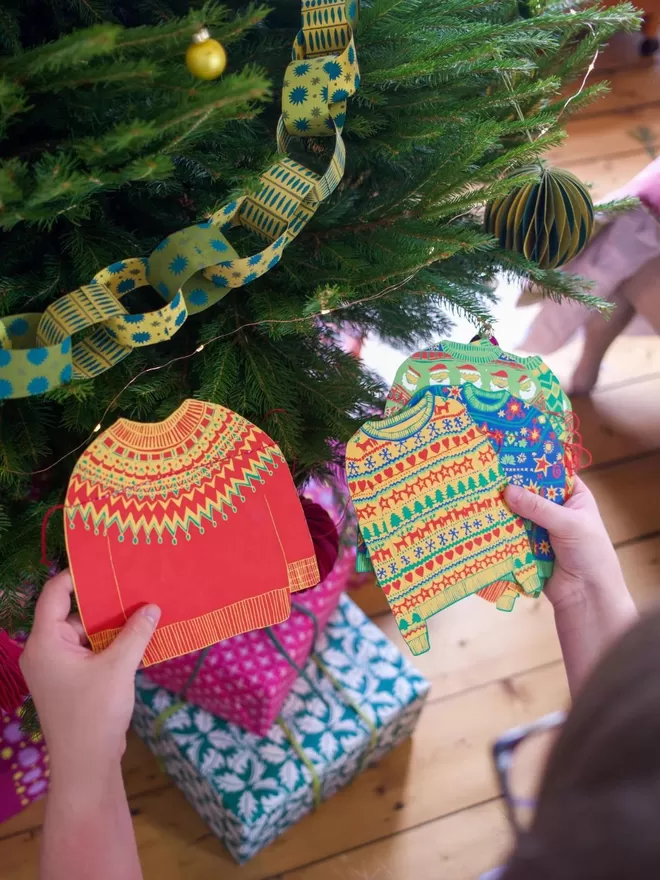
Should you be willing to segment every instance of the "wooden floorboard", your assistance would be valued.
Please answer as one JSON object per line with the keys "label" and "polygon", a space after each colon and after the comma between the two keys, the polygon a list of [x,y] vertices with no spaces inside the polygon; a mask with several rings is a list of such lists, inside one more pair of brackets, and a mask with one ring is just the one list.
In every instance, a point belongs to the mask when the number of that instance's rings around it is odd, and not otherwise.
{"label": "wooden floorboard", "polygon": [[283,880],[376,880],[440,880],[475,880],[480,874],[501,863],[509,845],[508,826],[502,802],[493,800],[466,811],[459,811],[338,856],[285,874]]}
{"label": "wooden floorboard", "polygon": [[560,147],[550,152],[550,159],[565,166],[599,159],[604,155],[619,155],[639,150],[641,131],[646,132],[648,137],[657,143],[660,136],[660,98],[657,102],[641,107],[620,110],[617,114],[605,114],[571,122],[569,136]]}
{"label": "wooden floorboard", "polygon": [[[657,101],[660,94],[660,66],[651,61],[640,66],[636,66],[613,73],[606,71],[595,73],[589,80],[589,84],[605,83],[610,85],[610,92],[581,111],[578,118],[581,122],[589,118],[619,113],[625,113],[649,106]],[[574,88],[570,87],[565,90],[567,95],[573,94]]]}
{"label": "wooden floorboard", "polygon": [[[567,704],[567,687],[552,615],[548,600],[520,600],[512,614],[504,614],[473,596],[439,614],[429,623],[433,651],[414,661],[432,682],[430,700],[414,737],[244,867],[238,869],[180,793],[163,774],[145,746],[131,733],[123,768],[146,880],[267,880],[439,880],[470,880],[502,859],[510,839],[490,764],[489,745],[505,729]],[[594,395],[574,401],[585,446],[591,450],[594,466],[583,475],[595,494],[635,599],[642,609],[660,601],[660,352],[660,338],[620,337],[608,352]],[[613,92],[568,125],[569,138],[551,158],[594,184],[593,196],[600,199],[647,165],[653,147],[644,146],[634,135],[645,129],[649,138],[660,138],[660,63],[638,57],[635,38],[617,36],[601,57],[593,80],[610,77]],[[0,876],[5,880],[36,878],[43,804],[37,804],[0,827]],[[383,630],[403,647],[380,589],[369,584],[352,595]],[[573,342],[545,360],[566,380],[578,357],[579,345]]]}

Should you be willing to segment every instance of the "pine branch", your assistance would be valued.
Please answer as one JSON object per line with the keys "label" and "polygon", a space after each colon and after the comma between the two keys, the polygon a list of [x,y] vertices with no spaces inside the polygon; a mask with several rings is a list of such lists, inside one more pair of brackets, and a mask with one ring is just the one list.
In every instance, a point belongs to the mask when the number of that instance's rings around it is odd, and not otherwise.
{"label": "pine branch", "polygon": [[39,94],[54,92],[59,92],[65,89],[76,89],[88,87],[111,86],[119,83],[130,89],[137,81],[150,84],[159,76],[160,70],[153,62],[146,59],[142,59],[134,62],[121,61],[90,68],[84,72],[78,71],[57,78],[49,77],[41,82],[35,82],[31,89],[32,93]]}
{"label": "pine branch", "polygon": [[114,52],[122,29],[117,26],[108,24],[101,24],[60,37],[57,41],[24,52],[14,56],[0,58],[0,72],[14,77],[20,82],[24,83],[33,77],[85,64],[97,58]]}
{"label": "pine branch", "polygon": [[87,24],[95,24],[103,21],[106,10],[106,4],[102,2],[96,2],[96,0],[71,0],[81,17]]}

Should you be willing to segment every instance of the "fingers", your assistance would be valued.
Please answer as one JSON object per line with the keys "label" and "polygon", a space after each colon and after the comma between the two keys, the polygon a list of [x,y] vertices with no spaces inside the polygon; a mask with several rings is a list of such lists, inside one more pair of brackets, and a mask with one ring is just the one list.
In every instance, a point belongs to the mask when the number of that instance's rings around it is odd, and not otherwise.
{"label": "fingers", "polygon": [[550,534],[562,536],[571,530],[571,513],[563,507],[519,486],[509,485],[505,491],[505,499],[512,511],[542,527],[546,528]]}
{"label": "fingers", "polygon": [[71,594],[73,590],[73,585],[68,569],[58,574],[46,583],[37,602],[35,613],[34,629],[50,630],[53,625],[65,621],[71,610]]}
{"label": "fingers", "polygon": [[66,621],[75,635],[81,645],[87,646],[89,643],[79,614],[70,614]]}
{"label": "fingers", "polygon": [[155,605],[147,605],[135,612],[129,619],[121,632],[103,654],[114,658],[118,662],[136,671],[141,662],[150,640],[155,630],[161,614],[160,608]]}
{"label": "fingers", "polygon": [[594,496],[585,483],[580,477],[576,476],[574,480],[572,493],[566,502],[566,506],[571,507],[585,507],[589,505],[597,507]]}

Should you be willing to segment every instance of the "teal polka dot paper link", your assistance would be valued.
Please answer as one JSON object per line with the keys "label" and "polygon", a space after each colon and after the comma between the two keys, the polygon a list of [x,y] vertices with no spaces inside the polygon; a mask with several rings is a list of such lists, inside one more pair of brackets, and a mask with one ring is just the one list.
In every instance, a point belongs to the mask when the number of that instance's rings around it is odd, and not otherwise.
{"label": "teal polka dot paper link", "polygon": [[37,328],[43,315],[37,313],[20,315],[0,320],[0,400],[42,394],[50,389],[70,382],[73,376],[71,339],[67,337],[63,342],[48,346],[37,346]]}
{"label": "teal polka dot paper link", "polygon": [[[353,33],[359,10],[357,0],[302,0],[302,28],[295,40],[282,91],[282,114],[277,127],[277,145],[284,157],[263,174],[258,191],[230,202],[207,220],[171,234],[158,245],[149,257],[120,260],[100,271],[90,283],[57,300],[45,312],[0,318],[0,399],[34,396],[72,381],[97,376],[116,365],[135,348],[165,342],[185,323],[187,317],[215,305],[231,290],[251,283],[278,265],[288,244],[302,231],[320,205],[336,189],[344,174],[346,153],[342,132],[346,118],[347,100],[359,89],[360,79]],[[287,157],[293,137],[335,137],[334,155],[322,176]],[[127,293],[150,284],[166,302],[163,307],[145,314],[130,314],[121,301]],[[240,256],[226,236],[239,227],[253,231],[264,241],[264,249],[248,256]],[[82,339],[74,340],[74,335],[92,328]]]}

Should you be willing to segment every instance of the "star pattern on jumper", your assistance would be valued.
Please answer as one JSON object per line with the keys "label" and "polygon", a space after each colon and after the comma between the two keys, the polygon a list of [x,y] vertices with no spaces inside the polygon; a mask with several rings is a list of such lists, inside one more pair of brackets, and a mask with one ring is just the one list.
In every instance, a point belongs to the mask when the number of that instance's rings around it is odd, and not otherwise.
{"label": "star pattern on jumper", "polygon": [[494,455],[493,451],[488,448],[483,448],[479,453],[479,461],[482,465],[486,465],[493,461]]}
{"label": "star pattern on jumper", "polygon": [[539,457],[533,457],[536,464],[535,472],[544,474],[542,475],[546,477],[548,470],[552,467],[552,463],[548,461],[545,455]]}

